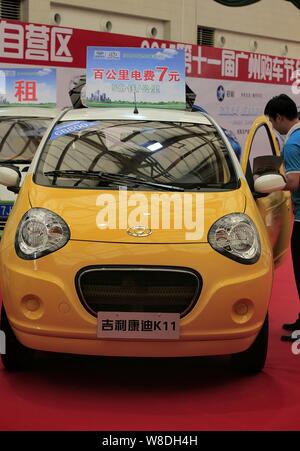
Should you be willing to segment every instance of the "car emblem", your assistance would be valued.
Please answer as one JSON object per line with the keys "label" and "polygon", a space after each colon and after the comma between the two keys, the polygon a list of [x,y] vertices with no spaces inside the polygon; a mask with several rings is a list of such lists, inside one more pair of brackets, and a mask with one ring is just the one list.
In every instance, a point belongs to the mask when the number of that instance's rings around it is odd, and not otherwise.
{"label": "car emblem", "polygon": [[147,228],[143,226],[134,226],[127,229],[127,234],[131,236],[138,237],[142,237],[149,236],[151,233],[152,235],[152,230]]}

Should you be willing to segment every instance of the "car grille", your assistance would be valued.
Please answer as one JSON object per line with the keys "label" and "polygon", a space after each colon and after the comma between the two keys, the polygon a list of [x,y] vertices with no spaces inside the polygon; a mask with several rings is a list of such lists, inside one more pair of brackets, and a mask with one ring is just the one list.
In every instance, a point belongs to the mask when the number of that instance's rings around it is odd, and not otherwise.
{"label": "car grille", "polygon": [[182,316],[191,310],[198,298],[202,288],[202,280],[199,274],[189,268],[143,267],[89,267],[80,271],[76,278],[76,288],[81,301],[87,310],[96,316],[98,311],[145,312],[178,313]]}

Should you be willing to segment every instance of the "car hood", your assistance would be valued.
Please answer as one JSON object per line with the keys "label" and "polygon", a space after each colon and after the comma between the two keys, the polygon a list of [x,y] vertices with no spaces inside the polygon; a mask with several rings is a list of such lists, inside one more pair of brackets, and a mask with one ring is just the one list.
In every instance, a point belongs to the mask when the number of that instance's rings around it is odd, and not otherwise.
{"label": "car hood", "polygon": [[206,193],[146,191],[105,190],[70,189],[38,186],[31,181],[29,189],[29,199],[32,207],[46,208],[59,215],[69,226],[72,240],[130,243],[180,243],[207,242],[208,231],[215,221],[227,214],[245,211],[246,198],[242,188],[238,190]]}

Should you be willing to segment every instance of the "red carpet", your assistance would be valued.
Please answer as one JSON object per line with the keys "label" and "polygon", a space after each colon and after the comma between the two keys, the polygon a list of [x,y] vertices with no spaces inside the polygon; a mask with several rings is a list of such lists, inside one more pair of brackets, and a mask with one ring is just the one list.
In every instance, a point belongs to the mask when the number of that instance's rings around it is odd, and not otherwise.
{"label": "red carpet", "polygon": [[300,356],[292,355],[290,343],[283,343],[279,340],[281,333],[281,323],[293,319],[298,311],[297,296],[292,274],[290,258],[276,273],[274,288],[271,306],[270,345],[265,371],[257,376],[247,377],[237,376],[231,372],[226,358],[213,358],[166,360],[104,359],[59,355],[47,355],[41,353],[33,371],[26,373],[7,374],[0,365],[0,430],[228,430],[300,430]]}

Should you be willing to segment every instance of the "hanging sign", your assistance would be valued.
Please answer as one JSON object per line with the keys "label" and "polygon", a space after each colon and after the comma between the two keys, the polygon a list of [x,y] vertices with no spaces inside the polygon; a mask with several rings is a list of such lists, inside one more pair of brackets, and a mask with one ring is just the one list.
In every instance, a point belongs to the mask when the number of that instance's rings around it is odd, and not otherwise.
{"label": "hanging sign", "polygon": [[185,90],[185,57],[184,50],[170,49],[155,49],[116,47],[87,47],[87,74],[86,101],[88,106],[103,107],[148,107],[186,109]]}
{"label": "hanging sign", "polygon": [[56,69],[48,68],[0,68],[0,106],[31,106],[54,107],[56,106]]}

